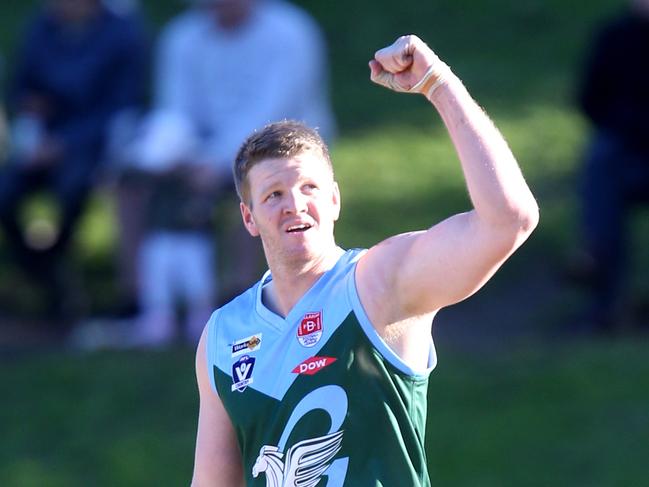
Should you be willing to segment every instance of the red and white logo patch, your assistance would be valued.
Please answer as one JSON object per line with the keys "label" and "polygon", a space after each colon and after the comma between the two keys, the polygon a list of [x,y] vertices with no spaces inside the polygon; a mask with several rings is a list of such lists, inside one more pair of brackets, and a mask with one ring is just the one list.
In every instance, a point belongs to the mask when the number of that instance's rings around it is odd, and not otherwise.
{"label": "red and white logo patch", "polygon": [[292,370],[293,373],[307,375],[313,375],[334,362],[338,359],[331,357],[322,357],[314,356],[304,361]]}
{"label": "red and white logo patch", "polygon": [[314,312],[306,313],[302,319],[297,331],[297,338],[300,344],[305,347],[312,347],[317,344],[321,338],[323,333],[322,316],[322,311]]}

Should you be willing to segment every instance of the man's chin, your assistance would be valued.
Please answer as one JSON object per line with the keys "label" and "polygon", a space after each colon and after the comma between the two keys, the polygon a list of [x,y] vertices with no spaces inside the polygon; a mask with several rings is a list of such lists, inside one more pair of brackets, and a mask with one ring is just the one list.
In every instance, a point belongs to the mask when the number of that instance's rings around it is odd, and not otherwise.
{"label": "man's chin", "polygon": [[306,240],[300,240],[302,241],[293,242],[285,247],[284,252],[285,256],[290,260],[297,261],[309,261],[319,257],[323,251],[322,246],[313,244],[313,243]]}

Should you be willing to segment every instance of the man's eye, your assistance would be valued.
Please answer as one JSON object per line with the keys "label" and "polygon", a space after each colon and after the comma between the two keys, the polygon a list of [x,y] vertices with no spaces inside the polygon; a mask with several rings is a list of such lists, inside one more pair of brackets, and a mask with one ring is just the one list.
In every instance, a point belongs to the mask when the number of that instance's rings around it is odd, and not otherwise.
{"label": "man's eye", "polygon": [[266,200],[269,200],[277,198],[282,195],[281,194],[279,191],[273,191],[267,196]]}

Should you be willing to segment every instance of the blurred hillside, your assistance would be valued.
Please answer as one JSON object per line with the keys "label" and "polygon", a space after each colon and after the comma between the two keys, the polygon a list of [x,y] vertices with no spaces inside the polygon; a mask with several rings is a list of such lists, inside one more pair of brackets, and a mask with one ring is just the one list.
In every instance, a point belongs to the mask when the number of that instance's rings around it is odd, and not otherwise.
{"label": "blurred hillside", "polygon": [[[409,5],[383,1],[352,0],[336,8],[328,2],[305,0],[298,2],[319,21],[329,45],[331,72],[331,92],[340,127],[340,135],[332,150],[346,204],[338,229],[338,239],[343,246],[367,246],[390,234],[414,228],[423,228],[456,211],[466,210],[468,203],[456,158],[436,114],[418,97],[398,96],[369,83],[367,63],[374,51],[403,33],[417,32],[453,67],[504,133],[520,161],[542,207],[541,226],[523,252],[506,270],[519,268],[517,260],[530,261],[524,254],[537,248],[551,264],[559,266],[563,253],[574,244],[574,174],[586,127],[572,105],[572,93],[586,43],[596,23],[619,7],[619,1],[598,0],[581,7],[556,0],[545,2],[526,0],[512,4],[501,0],[473,0],[420,2]],[[117,293],[114,277],[115,227],[110,195],[99,192],[79,231],[73,262],[82,278],[78,288],[85,290],[84,308],[89,315],[110,311]],[[25,318],[37,317],[41,306],[38,293],[10,263],[5,249],[0,245],[0,262],[5,270],[0,278],[0,309]],[[5,58],[4,78],[9,72],[18,34],[37,1],[4,1],[0,18],[0,52]],[[161,25],[186,4],[180,0],[141,1],[153,41]],[[53,218],[46,201],[27,210],[44,218]]]}

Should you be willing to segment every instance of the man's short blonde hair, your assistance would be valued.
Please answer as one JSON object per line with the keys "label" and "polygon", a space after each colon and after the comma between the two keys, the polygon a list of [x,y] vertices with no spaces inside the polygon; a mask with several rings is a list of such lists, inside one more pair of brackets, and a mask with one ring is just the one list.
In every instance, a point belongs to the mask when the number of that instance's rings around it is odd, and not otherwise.
{"label": "man's short blonde hair", "polygon": [[316,130],[309,127],[303,123],[292,120],[286,120],[267,125],[260,130],[255,132],[246,139],[238,151],[233,168],[236,190],[242,202],[248,204],[250,196],[248,174],[252,167],[264,160],[278,158],[290,158],[307,151],[314,151],[321,156],[333,173],[333,168],[327,146]]}

